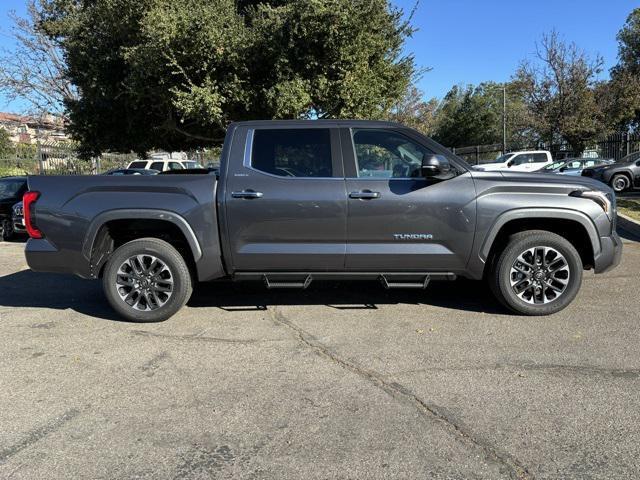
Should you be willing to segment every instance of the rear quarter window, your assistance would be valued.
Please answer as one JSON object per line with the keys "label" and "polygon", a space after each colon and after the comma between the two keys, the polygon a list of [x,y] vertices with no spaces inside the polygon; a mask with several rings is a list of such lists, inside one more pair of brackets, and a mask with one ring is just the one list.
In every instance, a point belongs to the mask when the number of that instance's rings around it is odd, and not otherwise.
{"label": "rear quarter window", "polygon": [[148,162],[144,161],[133,161],[129,166],[129,168],[135,169],[137,168],[142,169],[146,168],[146,166]]}

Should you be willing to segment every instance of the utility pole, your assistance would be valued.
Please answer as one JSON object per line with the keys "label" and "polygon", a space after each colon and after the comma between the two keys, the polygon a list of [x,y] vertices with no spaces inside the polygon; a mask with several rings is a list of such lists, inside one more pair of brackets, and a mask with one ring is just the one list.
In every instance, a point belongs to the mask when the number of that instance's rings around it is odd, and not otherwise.
{"label": "utility pole", "polygon": [[506,152],[507,145],[506,132],[506,85],[503,85],[503,154],[507,153]]}

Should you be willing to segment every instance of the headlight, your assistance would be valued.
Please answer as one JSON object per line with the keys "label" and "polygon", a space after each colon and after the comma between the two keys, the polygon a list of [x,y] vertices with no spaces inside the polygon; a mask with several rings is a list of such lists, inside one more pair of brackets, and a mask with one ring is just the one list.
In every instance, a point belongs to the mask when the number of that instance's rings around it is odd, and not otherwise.
{"label": "headlight", "polygon": [[597,203],[602,208],[609,219],[612,219],[613,213],[613,199],[606,193],[601,191],[593,190],[578,190],[571,193],[570,196],[576,197],[587,198]]}

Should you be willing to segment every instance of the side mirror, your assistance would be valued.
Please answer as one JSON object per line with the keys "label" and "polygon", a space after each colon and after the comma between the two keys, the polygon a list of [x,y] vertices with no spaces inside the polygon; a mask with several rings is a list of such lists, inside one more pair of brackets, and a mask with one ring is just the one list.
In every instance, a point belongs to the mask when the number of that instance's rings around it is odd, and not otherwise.
{"label": "side mirror", "polygon": [[451,169],[451,166],[447,158],[442,155],[437,155],[432,154],[423,156],[422,162],[421,169],[423,177],[428,178],[432,178],[450,173]]}
{"label": "side mirror", "polygon": [[514,161],[512,160],[508,162],[507,165],[508,168],[512,167],[514,165]]}

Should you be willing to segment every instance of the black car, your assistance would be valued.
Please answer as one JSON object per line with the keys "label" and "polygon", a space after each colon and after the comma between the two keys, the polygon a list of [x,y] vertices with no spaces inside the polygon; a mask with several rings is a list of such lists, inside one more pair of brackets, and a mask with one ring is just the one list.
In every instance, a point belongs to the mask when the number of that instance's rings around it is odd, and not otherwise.
{"label": "black car", "polygon": [[640,189],[640,152],[635,152],[624,157],[619,161],[613,164],[586,168],[582,171],[582,176],[590,177],[603,182],[611,186],[615,192],[619,193],[631,188]]}
{"label": "black car", "polygon": [[4,177],[0,178],[0,230],[2,240],[9,240],[14,236],[14,232],[12,219],[13,211],[13,206],[21,201],[24,194],[27,190],[27,177]]}

